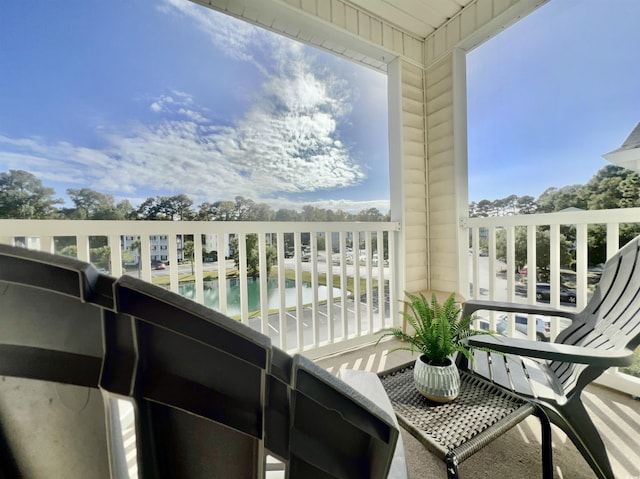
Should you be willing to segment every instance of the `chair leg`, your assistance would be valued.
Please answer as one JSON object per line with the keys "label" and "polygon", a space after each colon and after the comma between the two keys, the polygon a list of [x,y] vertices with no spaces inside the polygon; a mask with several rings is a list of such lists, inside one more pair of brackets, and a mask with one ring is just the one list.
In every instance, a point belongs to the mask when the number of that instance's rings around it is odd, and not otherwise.
{"label": "chair leg", "polygon": [[590,466],[599,479],[615,479],[606,450],[605,446],[598,431],[581,401],[579,396],[574,396],[568,403],[556,409],[544,408],[551,421],[563,430],[568,436]]}
{"label": "chair leg", "polygon": [[543,479],[553,479],[553,457],[552,444],[551,425],[548,417],[542,408],[538,408],[538,412],[537,414],[540,421],[541,427],[542,445],[541,443],[542,455],[542,465]]}
{"label": "chair leg", "polygon": [[445,460],[447,472],[447,479],[459,479],[459,474],[458,467],[459,463],[455,453],[451,452],[446,454]]}

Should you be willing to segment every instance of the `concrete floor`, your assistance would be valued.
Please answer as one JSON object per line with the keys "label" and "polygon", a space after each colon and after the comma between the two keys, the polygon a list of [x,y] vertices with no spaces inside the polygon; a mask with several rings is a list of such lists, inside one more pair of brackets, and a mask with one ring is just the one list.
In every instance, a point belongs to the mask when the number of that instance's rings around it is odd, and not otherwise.
{"label": "concrete floor", "polygon": [[[597,385],[593,385],[586,388],[582,395],[583,400],[603,438],[616,479],[640,479],[640,402],[627,395]],[[540,443],[540,425],[537,417],[530,417],[494,441],[459,466],[461,478],[485,479],[508,478],[524,478],[531,479],[542,477]],[[389,352],[400,344],[392,339],[377,346],[369,346],[321,359],[315,359],[317,363],[334,374],[344,368],[357,369],[378,372],[414,359],[407,351]],[[596,477],[575,447],[559,429],[553,426],[553,453],[555,478],[570,479],[584,479]],[[411,479],[436,478],[447,478],[444,463],[434,456],[406,431],[401,430]]]}

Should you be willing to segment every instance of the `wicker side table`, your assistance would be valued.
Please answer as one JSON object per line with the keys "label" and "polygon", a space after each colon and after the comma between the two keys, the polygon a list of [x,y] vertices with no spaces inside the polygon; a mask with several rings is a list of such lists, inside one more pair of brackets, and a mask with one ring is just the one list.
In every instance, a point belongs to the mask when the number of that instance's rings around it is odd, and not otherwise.
{"label": "wicker side table", "polygon": [[550,423],[545,415],[537,410],[535,405],[517,396],[465,371],[460,371],[461,381],[460,395],[454,401],[444,404],[440,404],[429,401],[416,390],[413,380],[413,362],[379,373],[379,376],[392,404],[400,425],[406,429],[434,454],[445,461],[449,479],[458,478],[458,465],[479,450],[530,415],[535,413],[540,418],[542,431],[543,478],[548,479],[553,477]]}

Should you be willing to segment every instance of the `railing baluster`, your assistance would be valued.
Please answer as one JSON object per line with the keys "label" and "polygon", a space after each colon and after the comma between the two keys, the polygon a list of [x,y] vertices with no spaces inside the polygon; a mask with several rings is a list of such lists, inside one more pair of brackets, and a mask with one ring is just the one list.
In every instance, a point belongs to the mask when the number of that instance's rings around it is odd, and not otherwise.
{"label": "railing baluster", "polygon": [[[202,260],[202,240],[200,234],[193,234],[193,249],[194,255],[193,260],[194,264],[195,286],[195,297],[196,301],[202,304],[204,303],[204,274]],[[184,235],[182,237],[182,248],[184,249],[185,246]]]}
{"label": "railing baluster", "polygon": [[488,251],[487,250],[488,255],[487,258],[489,261],[489,266],[488,270],[489,274],[488,282],[489,288],[488,295],[489,299],[493,300],[495,296],[496,282],[496,277],[497,271],[496,271],[495,248],[495,240],[496,236],[495,227],[491,227],[487,229]]}
{"label": "railing baluster", "polygon": [[[120,234],[112,234],[108,236],[108,244],[110,248],[111,253],[109,265],[108,264],[109,271],[112,276],[118,277],[123,274],[122,261],[122,253],[121,244],[122,238]],[[53,240],[51,244],[52,252],[53,250]]]}
{"label": "railing baluster", "polygon": [[303,299],[302,294],[303,290],[302,271],[302,266],[301,259],[302,253],[301,232],[297,230],[294,234],[294,253],[296,296],[296,319],[297,349],[301,351],[304,349],[304,322]]}
{"label": "railing baluster", "polygon": [[368,230],[365,234],[366,273],[366,299],[368,330],[371,332],[375,330],[374,326],[373,309],[373,288],[372,265],[372,243],[371,232]]}
{"label": "railing baluster", "polygon": [[360,297],[361,293],[360,289],[360,236],[358,231],[351,231],[353,242],[353,246],[352,250],[353,254],[353,291],[354,307],[355,329],[355,335],[360,336],[362,332],[361,321],[360,319],[361,315],[361,304]]}
{"label": "railing baluster", "polygon": [[89,236],[87,235],[76,235],[76,242],[77,258],[82,261],[90,262],[90,257]]}
{"label": "railing baluster", "polygon": [[473,285],[473,289],[471,293],[473,298],[479,298],[480,294],[480,289],[479,282],[480,284],[479,267],[479,228],[472,228],[472,252],[473,272],[472,279]]}
{"label": "railing baluster", "polygon": [[327,295],[327,326],[328,342],[333,343],[335,338],[334,331],[334,320],[333,297],[333,257],[332,234],[331,232],[325,232],[326,256],[326,273]]}
{"label": "railing baluster", "polygon": [[227,264],[225,251],[225,247],[220,248],[220,245],[224,245],[223,241],[231,236],[228,234],[219,233],[217,237],[218,245],[217,265],[218,271],[218,293],[219,311],[223,314],[227,314]]}
{"label": "railing baluster", "polygon": [[[246,246],[247,236],[243,231],[238,234],[238,246],[239,276],[240,284],[244,285],[248,285],[247,258],[247,244]],[[240,288],[240,316],[241,322],[248,324],[248,299],[247,288]]]}
{"label": "railing baluster", "polygon": [[347,267],[346,244],[346,233],[342,230],[339,234],[340,262],[340,273],[341,307],[342,338],[343,340],[348,338],[348,327],[347,308],[348,304],[347,285]]}
{"label": "railing baluster", "polygon": [[[550,284],[553,285],[560,284],[560,238],[560,224],[550,225]],[[557,308],[560,306],[560,293],[559,288],[553,288],[550,297],[550,305]],[[560,323],[559,318],[553,318],[552,317],[550,335],[553,341],[560,331]]]}
{"label": "railing baluster", "polygon": [[607,233],[606,258],[608,259],[613,256],[617,252],[620,247],[619,242],[619,223],[607,223]]}
{"label": "railing baluster", "polygon": [[[389,306],[390,310],[388,323],[383,323],[383,327],[387,327],[396,326],[402,324],[402,319],[399,313],[399,293],[397,283],[398,285],[399,273],[399,265],[396,259],[398,245],[396,241],[396,236],[392,231],[387,232],[388,238],[389,266],[388,264],[389,284]],[[360,318],[359,314],[356,318]]]}
{"label": "railing baluster", "polygon": [[285,279],[284,246],[284,232],[277,232],[277,250],[278,272],[278,283],[280,300],[279,309],[279,328],[278,326],[280,341],[280,348],[286,351],[287,349],[287,322],[285,296]]}
{"label": "railing baluster", "polygon": [[[168,244],[168,253],[170,274],[170,290],[174,292],[179,292],[179,271],[178,248],[178,242],[176,234],[168,234],[167,236]],[[195,297],[197,298],[197,294]]]}
{"label": "railing baluster", "polygon": [[[260,323],[260,332],[269,336],[269,319],[268,296],[268,278],[266,274],[261,274],[259,277],[260,311],[261,322]],[[267,271],[267,265],[266,250],[267,246],[265,233],[260,233],[258,240],[258,245],[259,265],[260,271]]]}
{"label": "railing baluster", "polygon": [[376,242],[378,263],[377,265],[378,287],[378,316],[380,320],[380,325],[371,329],[372,331],[380,328],[384,325],[385,307],[385,286],[384,263],[384,240],[382,236],[382,231],[379,230],[375,232],[376,234]]}
{"label": "railing baluster", "polygon": [[588,225],[584,223],[576,225],[576,241],[577,245],[576,250],[576,271],[577,275],[576,282],[576,306],[580,309],[584,308],[587,302],[587,279],[588,257]]}

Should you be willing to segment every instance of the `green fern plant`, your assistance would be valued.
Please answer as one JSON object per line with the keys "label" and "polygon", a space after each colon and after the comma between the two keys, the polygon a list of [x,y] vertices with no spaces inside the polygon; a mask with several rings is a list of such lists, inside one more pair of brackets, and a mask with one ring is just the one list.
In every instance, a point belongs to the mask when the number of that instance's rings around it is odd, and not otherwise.
{"label": "green fern plant", "polygon": [[464,339],[477,334],[493,334],[490,332],[471,329],[473,317],[461,317],[462,311],[453,294],[446,299],[444,303],[439,304],[434,294],[430,301],[421,293],[417,295],[407,293],[407,300],[403,301],[408,307],[409,311],[403,311],[403,315],[416,332],[412,335],[405,333],[401,328],[388,328],[381,331],[382,336],[377,340],[376,345],[385,337],[392,336],[408,343],[407,347],[399,347],[392,350],[407,350],[413,353],[418,352],[425,356],[428,363],[434,365],[445,365],[449,363],[448,358],[457,352],[472,360],[473,358],[469,350],[463,342]]}

